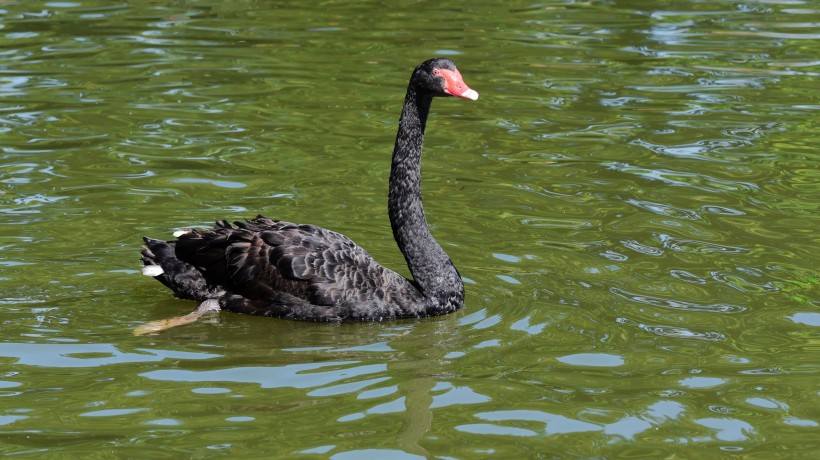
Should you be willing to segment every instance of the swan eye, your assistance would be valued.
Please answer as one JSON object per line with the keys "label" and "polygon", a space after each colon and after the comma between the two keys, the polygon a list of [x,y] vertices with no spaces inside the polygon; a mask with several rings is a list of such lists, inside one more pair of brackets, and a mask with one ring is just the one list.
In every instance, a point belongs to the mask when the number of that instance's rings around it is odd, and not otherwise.
{"label": "swan eye", "polygon": [[441,70],[437,69],[438,68],[432,70],[432,74],[435,76],[439,76],[441,72],[439,71]]}

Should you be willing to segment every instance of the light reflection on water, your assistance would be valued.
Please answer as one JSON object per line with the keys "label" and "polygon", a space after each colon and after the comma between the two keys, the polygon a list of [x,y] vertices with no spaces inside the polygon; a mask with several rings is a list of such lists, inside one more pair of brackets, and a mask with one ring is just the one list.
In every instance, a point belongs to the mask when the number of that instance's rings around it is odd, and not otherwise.
{"label": "light reflection on water", "polygon": [[162,361],[168,359],[210,359],[220,355],[205,353],[195,353],[167,350],[137,349],[133,352],[127,352],[119,350],[112,344],[69,343],[62,340],[60,343],[0,343],[0,356],[16,359],[15,364],[52,368],[85,368],[127,363],[137,363]]}
{"label": "light reflection on water", "polygon": [[[257,383],[263,388],[279,388],[283,387],[304,388],[311,388],[330,384],[341,379],[359,377],[385,371],[387,366],[382,364],[359,366],[350,366],[359,363],[348,361],[296,364],[278,367],[274,366],[239,368],[234,368],[206,371],[158,370],[142,374],[143,377],[159,380],[186,382],[204,382],[217,381],[251,383]],[[327,367],[334,367],[334,370],[318,372],[318,370]]]}

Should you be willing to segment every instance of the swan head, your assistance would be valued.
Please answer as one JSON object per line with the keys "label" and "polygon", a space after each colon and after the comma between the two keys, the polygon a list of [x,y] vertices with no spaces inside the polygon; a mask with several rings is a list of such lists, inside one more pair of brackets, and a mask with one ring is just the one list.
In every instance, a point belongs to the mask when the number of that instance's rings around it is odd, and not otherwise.
{"label": "swan head", "polygon": [[414,71],[412,79],[417,89],[429,93],[435,96],[453,96],[466,99],[477,100],[479,96],[477,92],[471,89],[464,81],[454,62],[446,58],[435,58],[422,62]]}

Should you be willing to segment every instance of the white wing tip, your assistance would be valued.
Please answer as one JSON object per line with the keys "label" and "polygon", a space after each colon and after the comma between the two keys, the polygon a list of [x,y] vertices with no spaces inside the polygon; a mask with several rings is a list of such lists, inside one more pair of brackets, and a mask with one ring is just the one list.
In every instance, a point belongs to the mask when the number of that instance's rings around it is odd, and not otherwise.
{"label": "white wing tip", "polygon": [[164,273],[162,267],[158,265],[147,265],[142,268],[142,275],[149,276],[153,277],[158,276]]}
{"label": "white wing tip", "polygon": [[191,230],[189,229],[183,229],[173,232],[173,236],[176,238],[182,237],[181,236],[191,232]]}

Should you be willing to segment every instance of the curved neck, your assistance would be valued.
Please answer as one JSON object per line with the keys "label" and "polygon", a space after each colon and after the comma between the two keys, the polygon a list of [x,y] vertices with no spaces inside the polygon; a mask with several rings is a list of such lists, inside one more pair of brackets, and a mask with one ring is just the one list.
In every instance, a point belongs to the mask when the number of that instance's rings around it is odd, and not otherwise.
{"label": "curved neck", "polygon": [[421,160],[423,140],[426,122],[433,96],[417,94],[412,85],[408,89],[399,123],[392,160],[389,188],[388,205],[389,216],[394,237],[405,258],[415,283],[426,297],[438,299],[442,304],[463,299],[463,285],[459,275],[448,256],[430,233],[422,204],[421,187]]}

